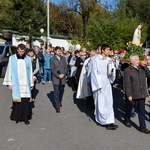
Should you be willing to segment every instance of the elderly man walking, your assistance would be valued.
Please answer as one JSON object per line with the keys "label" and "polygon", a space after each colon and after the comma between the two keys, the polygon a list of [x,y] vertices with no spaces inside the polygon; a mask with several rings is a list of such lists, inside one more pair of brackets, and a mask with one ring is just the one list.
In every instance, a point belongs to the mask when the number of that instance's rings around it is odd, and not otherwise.
{"label": "elderly man walking", "polygon": [[128,68],[127,67],[124,71],[124,87],[127,98],[126,103],[125,121],[125,125],[128,127],[132,127],[130,123],[130,116],[131,110],[133,106],[137,106],[138,111],[138,115],[140,127],[140,131],[146,134],[150,134],[150,129],[149,131],[146,127],[145,118],[145,99],[148,95],[146,85],[146,78],[150,78],[150,71],[147,67],[146,64],[140,64],[139,56],[136,54],[132,54],[130,57],[130,61],[131,63]]}

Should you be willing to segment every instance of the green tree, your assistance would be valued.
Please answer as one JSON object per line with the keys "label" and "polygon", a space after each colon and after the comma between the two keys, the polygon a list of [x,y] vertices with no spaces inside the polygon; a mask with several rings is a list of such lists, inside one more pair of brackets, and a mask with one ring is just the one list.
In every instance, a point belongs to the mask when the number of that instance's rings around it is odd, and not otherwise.
{"label": "green tree", "polygon": [[[23,0],[25,1],[19,0],[11,0],[11,2],[10,2],[6,0],[4,7],[5,9],[5,13],[0,18],[3,23],[3,24],[1,27],[1,29],[9,29],[19,31],[20,34],[23,34],[31,36],[39,36],[40,34],[40,28],[45,28],[46,26],[46,13],[44,4],[42,0]],[[6,5],[7,4],[9,5]],[[7,26],[4,26],[5,25]]]}
{"label": "green tree", "polygon": [[59,32],[56,26],[57,22],[58,24],[59,18],[58,20],[59,14],[59,6],[55,5],[54,3],[50,2],[50,34],[59,34]]}
{"label": "green tree", "polygon": [[139,1],[135,0],[124,0],[126,4],[126,9],[127,13],[133,12],[132,13],[133,17],[139,16],[138,17],[141,19],[139,20],[145,24],[143,25],[147,25],[148,27],[147,33],[149,36],[148,35],[147,39],[150,40],[150,2],[149,0],[137,0]]}
{"label": "green tree", "polygon": [[[90,20],[90,24],[88,28],[88,35],[90,42],[93,47],[97,45],[99,43],[104,43],[108,44],[114,49],[119,49],[123,47],[125,47],[127,42],[132,41],[132,39],[134,31],[139,23],[140,23],[140,19],[137,17],[133,17],[132,14],[126,13],[126,6],[122,1],[120,4],[119,2],[118,8],[113,11],[114,12],[109,12],[106,10],[100,11],[100,9],[97,9],[93,14]],[[146,35],[146,25],[142,30],[142,39],[144,42]]]}
{"label": "green tree", "polygon": [[6,0],[1,0],[0,3],[0,23],[1,21],[0,26],[0,30],[4,29],[5,26],[5,29],[10,29],[11,27],[12,26],[8,23],[8,19],[9,13],[8,15],[9,11],[9,8],[13,5],[12,1]]}
{"label": "green tree", "polygon": [[50,3],[50,19],[51,33],[54,34],[59,34],[73,36],[81,36],[81,29],[80,31],[81,27],[81,19],[78,14],[77,14],[73,12],[68,11],[68,10],[67,6],[65,2],[62,3],[58,6],[52,3]]}
{"label": "green tree", "polygon": [[85,39],[87,38],[87,28],[89,21],[91,11],[94,9],[96,2],[96,0],[70,0],[70,5],[68,9],[70,11],[76,12],[77,13],[81,16],[82,22],[82,38]]}
{"label": "green tree", "polygon": [[137,0],[139,1],[135,0],[125,0],[126,4],[126,11],[128,12],[132,12],[133,16],[136,17],[138,15],[140,18],[142,22],[146,23],[150,23],[150,5],[149,0]]}

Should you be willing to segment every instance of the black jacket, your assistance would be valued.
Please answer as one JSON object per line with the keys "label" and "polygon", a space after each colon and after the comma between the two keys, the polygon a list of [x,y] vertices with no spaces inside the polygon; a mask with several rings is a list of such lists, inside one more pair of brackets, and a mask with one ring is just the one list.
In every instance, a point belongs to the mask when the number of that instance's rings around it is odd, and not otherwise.
{"label": "black jacket", "polygon": [[144,66],[138,66],[138,69],[134,68],[130,63],[129,67],[124,70],[124,87],[127,97],[132,96],[132,99],[139,99],[147,97],[148,95],[147,91],[146,78],[150,78],[150,71],[146,66],[142,67]]}
{"label": "black jacket", "polygon": [[83,66],[84,61],[80,58],[82,57],[78,57],[76,60],[75,65],[77,67],[76,76],[75,74],[76,78],[76,84],[78,84],[80,76],[81,71]]}
{"label": "black jacket", "polygon": [[39,51],[36,55],[39,61],[39,65],[41,68],[44,64],[44,57],[42,53],[42,52]]}

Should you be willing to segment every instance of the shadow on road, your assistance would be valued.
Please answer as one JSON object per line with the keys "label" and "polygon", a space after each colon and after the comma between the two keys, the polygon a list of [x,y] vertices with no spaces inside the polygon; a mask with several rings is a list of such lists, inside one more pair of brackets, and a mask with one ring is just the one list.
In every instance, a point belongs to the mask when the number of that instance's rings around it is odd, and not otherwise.
{"label": "shadow on road", "polygon": [[52,105],[55,109],[55,106],[54,95],[54,91],[49,91],[51,92],[47,94],[47,96],[52,104]]}
{"label": "shadow on road", "polygon": [[113,96],[114,108],[115,118],[121,122],[122,124],[124,120],[125,108],[125,101],[124,94],[122,90],[122,87],[121,86],[117,84],[117,86],[112,86]]}
{"label": "shadow on road", "polygon": [[[111,89],[113,89],[113,93],[114,107],[115,118],[121,122],[122,124],[124,120],[125,106],[124,94],[122,90],[122,87],[119,85],[113,88]],[[80,111],[85,113],[87,117],[88,117],[95,122],[94,109],[95,108],[88,108],[86,105],[86,101],[83,99],[76,99],[76,91],[73,96],[74,103],[76,104]]]}
{"label": "shadow on road", "polygon": [[150,122],[150,112],[146,111],[146,120]]}
{"label": "shadow on road", "polygon": [[[119,121],[124,125],[124,121],[125,109],[126,104],[125,101],[124,91],[122,89],[122,84],[120,81],[119,83],[115,85],[117,86],[112,86],[113,93],[114,107],[115,118]],[[76,104],[80,111],[86,114],[86,115],[89,119],[89,121],[93,120],[95,123],[94,110],[93,108],[89,108],[86,106],[86,102],[85,99],[76,99],[76,92],[74,92],[73,96],[74,104]],[[139,129],[138,125],[133,122],[131,117],[131,124],[135,129],[139,130]],[[148,111],[146,114],[148,115]]]}
{"label": "shadow on road", "polygon": [[93,120],[95,123],[94,110],[95,109],[87,107],[86,104],[85,100],[83,99],[76,99],[76,92],[74,92],[73,97],[74,104],[76,104],[80,111],[84,113],[85,113],[89,120],[89,121]]}
{"label": "shadow on road", "polygon": [[[125,96],[124,91],[121,89],[123,89],[122,87],[122,83],[120,82],[115,86],[113,86],[113,92],[114,108],[115,118],[123,124],[124,124],[125,106],[126,108]],[[131,120],[131,124],[135,129],[139,130],[139,127],[132,121],[132,117]]]}

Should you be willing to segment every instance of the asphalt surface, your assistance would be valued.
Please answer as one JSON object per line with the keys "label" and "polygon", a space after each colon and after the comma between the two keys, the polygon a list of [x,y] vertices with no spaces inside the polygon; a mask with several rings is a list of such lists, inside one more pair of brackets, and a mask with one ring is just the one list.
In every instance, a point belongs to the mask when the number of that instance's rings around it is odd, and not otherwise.
{"label": "asphalt surface", "polygon": [[[114,107],[115,111],[116,123],[119,127],[118,129],[113,131],[107,130],[103,127],[97,125],[94,121],[94,111],[92,108],[88,108],[85,103],[85,100],[79,100],[75,99],[75,94],[70,87],[66,84],[65,91],[62,106],[60,114],[56,113],[53,104],[53,87],[51,83],[46,83],[45,85],[37,84],[38,93],[35,105],[35,108],[33,108],[33,118],[30,122],[30,125],[26,125],[22,122],[17,124],[9,119],[11,110],[12,103],[11,98],[11,94],[7,87],[2,85],[3,80],[4,79],[0,78],[0,118],[0,150],[150,150],[150,136],[142,133],[138,131],[138,119],[137,115],[132,119],[132,123],[133,127],[129,128],[125,127],[123,123],[124,111],[125,103],[123,98],[123,94],[120,88],[114,88]],[[146,116],[148,116],[148,111],[150,111],[150,108],[146,107]],[[147,127],[150,130],[150,122],[146,121]]]}

